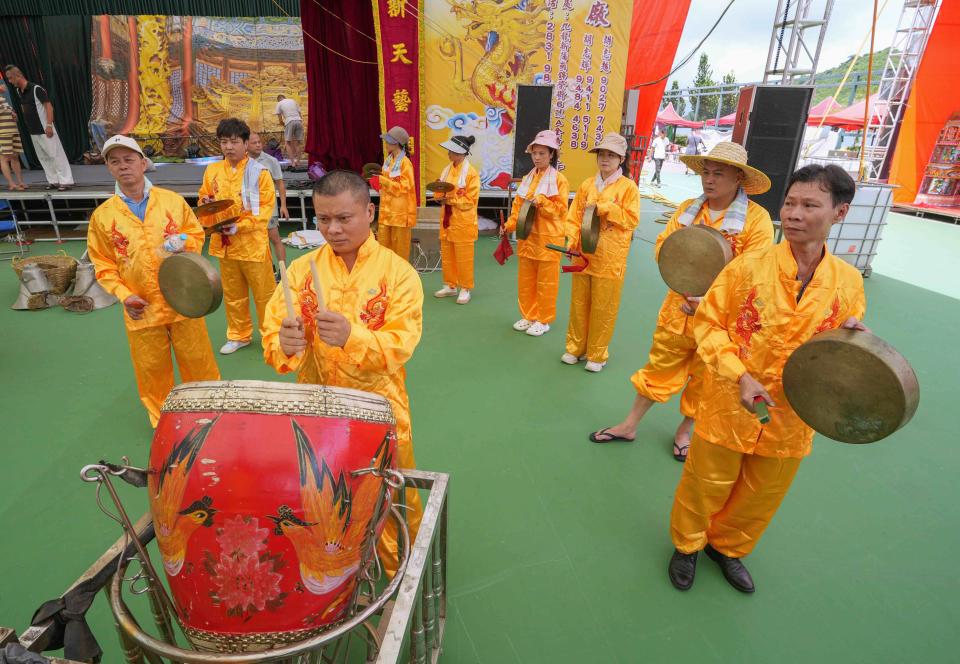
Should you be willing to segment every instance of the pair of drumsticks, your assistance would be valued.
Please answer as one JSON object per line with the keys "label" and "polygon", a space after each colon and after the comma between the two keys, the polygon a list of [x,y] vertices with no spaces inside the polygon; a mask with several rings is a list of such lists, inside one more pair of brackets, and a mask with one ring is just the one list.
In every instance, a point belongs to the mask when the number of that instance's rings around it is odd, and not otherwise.
{"label": "pair of drumsticks", "polygon": [[[282,288],[283,290],[288,319],[296,319],[296,314],[293,303],[293,299],[286,271],[285,262],[281,260],[279,264]],[[314,288],[316,293],[318,313],[325,311],[325,307],[319,274],[315,259],[310,259],[310,264]],[[303,353],[297,353],[298,356]]]}

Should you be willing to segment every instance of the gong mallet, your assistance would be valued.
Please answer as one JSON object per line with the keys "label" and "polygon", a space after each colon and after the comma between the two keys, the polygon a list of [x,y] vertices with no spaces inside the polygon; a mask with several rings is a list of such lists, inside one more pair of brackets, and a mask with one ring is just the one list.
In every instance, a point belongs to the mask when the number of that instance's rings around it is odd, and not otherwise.
{"label": "gong mallet", "polygon": [[[281,260],[279,263],[279,267],[282,287],[286,306],[287,316],[290,319],[295,320],[296,316],[292,296],[286,271],[285,262]],[[302,356],[302,351],[296,354],[297,357]]]}
{"label": "gong mallet", "polygon": [[561,267],[561,271],[564,273],[571,272],[582,272],[589,264],[589,259],[582,253],[571,248],[566,247],[562,247],[558,245],[548,243],[544,245],[548,249],[559,252],[571,259],[575,258],[581,258],[584,262],[583,266],[570,265]]}
{"label": "gong mallet", "polygon": [[324,302],[319,274],[315,259],[311,259],[310,264],[314,288],[316,293],[318,313],[322,313],[326,310]]}
{"label": "gong mallet", "polygon": [[770,422],[770,415],[766,401],[760,396],[755,396],[753,402],[756,416],[761,424],[766,424]]}

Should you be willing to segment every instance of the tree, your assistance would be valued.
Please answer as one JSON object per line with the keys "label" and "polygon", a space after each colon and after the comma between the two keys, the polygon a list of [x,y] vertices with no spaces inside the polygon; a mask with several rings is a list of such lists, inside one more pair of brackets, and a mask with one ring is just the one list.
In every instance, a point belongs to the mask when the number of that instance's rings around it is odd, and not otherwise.
{"label": "tree", "polygon": [[[691,103],[693,107],[694,115],[693,120],[701,120],[715,117],[720,95],[708,93],[699,97],[699,104],[697,98],[691,98]],[[696,76],[693,83],[694,88],[699,88],[715,86],[716,82],[713,78],[713,72],[709,65],[709,59],[707,53],[702,53],[700,57]]]}
{"label": "tree", "polygon": [[722,83],[728,87],[723,96],[721,105],[720,116],[724,116],[734,112],[736,109],[738,101],[738,92],[734,86],[737,82],[735,72],[731,71],[723,76]]}
{"label": "tree", "polygon": [[676,111],[680,116],[684,115],[687,109],[687,105],[685,99],[680,93],[680,86],[677,80],[673,80],[667,95],[668,101],[672,102]]}

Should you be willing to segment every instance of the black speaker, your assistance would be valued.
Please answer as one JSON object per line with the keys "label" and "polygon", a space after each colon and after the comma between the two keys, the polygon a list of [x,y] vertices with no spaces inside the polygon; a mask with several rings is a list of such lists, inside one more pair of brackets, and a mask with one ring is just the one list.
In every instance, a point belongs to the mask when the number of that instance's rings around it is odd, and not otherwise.
{"label": "black speaker", "polygon": [[525,153],[526,147],[540,131],[551,129],[551,118],[553,85],[517,85],[517,99],[515,119],[515,139],[512,178],[521,178],[534,167],[529,155]]}
{"label": "black speaker", "polygon": [[760,85],[741,88],[738,117],[748,106],[749,110],[743,120],[739,117],[734,133],[735,142],[742,136],[742,142],[748,153],[748,164],[767,174],[771,181],[771,189],[763,194],[750,196],[752,200],[767,209],[772,219],[778,219],[789,177],[795,169],[801,147],[813,90],[812,86],[768,86]]}

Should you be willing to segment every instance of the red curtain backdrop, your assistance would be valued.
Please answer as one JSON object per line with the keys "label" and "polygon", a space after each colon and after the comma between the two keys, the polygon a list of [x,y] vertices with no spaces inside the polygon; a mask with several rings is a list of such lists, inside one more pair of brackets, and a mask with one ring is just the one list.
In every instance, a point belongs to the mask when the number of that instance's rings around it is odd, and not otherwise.
{"label": "red curtain backdrop", "polygon": [[960,0],[946,0],[941,6],[911,90],[909,102],[902,121],[889,177],[889,183],[900,185],[894,192],[895,202],[913,202],[940,131],[953,113],[960,112],[960,87],[956,83],[960,66],[960,7]]}
{"label": "red curtain backdrop", "polygon": [[[378,100],[379,96],[377,54],[372,8],[369,2],[333,2],[329,0],[301,0],[301,17],[308,84],[309,112],[306,149],[313,159],[321,162],[326,169],[342,168],[359,171],[365,162],[381,162],[382,156]],[[314,40],[353,59],[375,64],[364,64],[353,62],[324,48]],[[329,9],[333,14],[323,10],[322,6]]]}
{"label": "red curtain backdrop", "polygon": [[[637,85],[658,79],[669,72],[673,63],[690,5],[690,0],[672,0],[668,3],[661,0],[635,0],[630,37],[630,43],[625,88],[630,89]],[[628,124],[633,120],[636,135],[649,137],[651,132],[668,79],[639,89],[638,109],[636,119],[626,118]]]}

